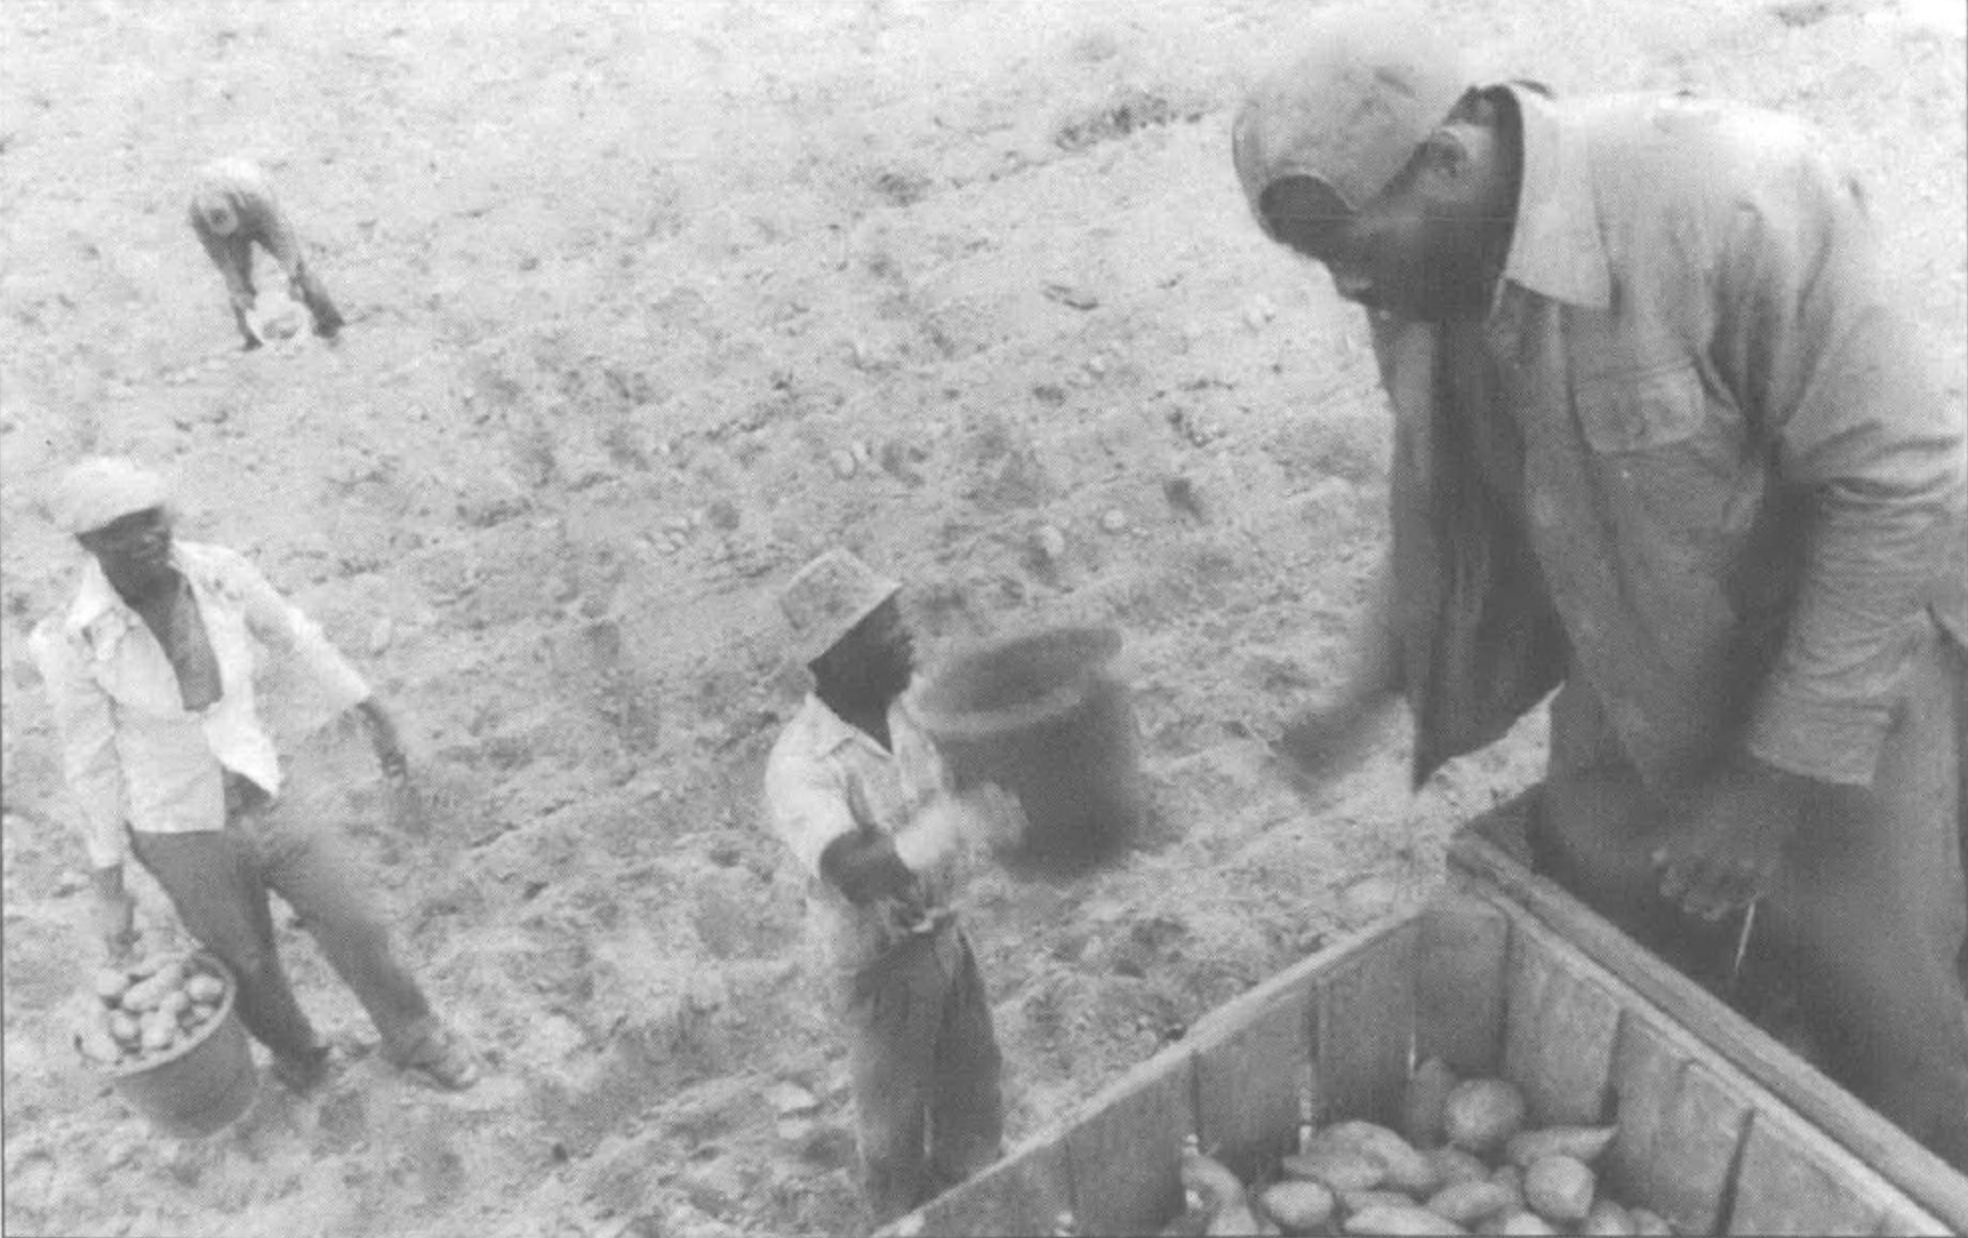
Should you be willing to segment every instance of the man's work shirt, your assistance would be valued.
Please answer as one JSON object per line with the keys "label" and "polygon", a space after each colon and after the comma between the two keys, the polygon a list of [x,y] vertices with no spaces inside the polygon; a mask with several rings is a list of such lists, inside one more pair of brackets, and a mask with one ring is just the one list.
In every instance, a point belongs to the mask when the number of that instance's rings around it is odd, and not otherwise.
{"label": "man's work shirt", "polygon": [[31,639],[32,654],[47,687],[61,740],[65,775],[80,809],[90,861],[99,868],[121,863],[127,850],[123,826],[156,834],[219,830],[225,823],[224,771],[233,771],[274,794],[281,784],[278,754],[256,708],[254,679],[259,666],[254,639],[291,653],[322,690],[327,706],[338,712],[369,697],[369,687],[306,616],[285,600],[245,558],[226,548],[176,541],[173,561],[189,585],[217,671],[219,695],[201,708],[187,709],[171,658],[141,617],[116,593],[93,558],[86,563],[79,589],[69,605],[39,623]]}
{"label": "man's work shirt", "polygon": [[[265,248],[291,277],[300,269],[303,260],[300,245],[261,168],[246,159],[227,158],[214,161],[200,170],[189,209],[190,222],[210,256],[237,296],[250,288],[251,245],[256,242]],[[210,233],[198,210],[198,204],[208,197],[223,197],[230,205],[239,224],[234,232],[223,237]]]}
{"label": "man's work shirt", "polygon": [[[841,973],[856,973],[880,957],[908,926],[889,899],[857,907],[820,874],[820,856],[830,842],[865,829],[893,837],[905,831],[924,809],[949,790],[949,777],[939,754],[902,699],[891,706],[888,719],[892,751],[883,749],[870,735],[843,720],[816,696],[810,694],[774,745],[765,774],[765,801],[772,828],[791,851],[807,880],[808,916],[829,964]],[[947,908],[958,875],[954,858],[932,872],[918,873],[922,908]]]}
{"label": "man's work shirt", "polygon": [[1394,486],[1395,577],[1408,692],[1418,718],[1416,777],[1494,738],[1566,673],[1583,676],[1640,773],[1659,790],[1683,789],[1740,746],[1772,766],[1831,782],[1870,783],[1911,650],[1940,627],[1968,638],[1964,418],[1931,385],[1912,329],[1884,289],[1862,193],[1803,125],[1754,109],[1684,99],[1624,96],[1563,103],[1517,86],[1507,88],[1521,113],[1524,156],[1517,227],[1489,318],[1440,326],[1376,316],[1376,347],[1397,414]]}

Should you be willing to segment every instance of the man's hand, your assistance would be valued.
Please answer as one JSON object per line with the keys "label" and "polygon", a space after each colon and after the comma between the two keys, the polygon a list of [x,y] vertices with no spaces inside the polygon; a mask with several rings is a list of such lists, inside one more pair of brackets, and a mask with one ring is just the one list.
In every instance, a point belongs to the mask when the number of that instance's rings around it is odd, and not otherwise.
{"label": "man's hand", "polygon": [[123,963],[132,956],[137,940],[134,924],[135,901],[126,893],[119,889],[113,893],[98,892],[92,907],[92,921],[110,963]]}
{"label": "man's hand", "polygon": [[854,904],[865,904],[882,897],[906,899],[914,895],[916,876],[897,854],[888,837],[868,832],[857,832],[834,839],[820,855],[820,869],[823,876]]}
{"label": "man's hand", "polygon": [[1692,916],[1712,923],[1770,893],[1786,847],[1796,829],[1801,811],[1813,792],[1814,782],[1743,755],[1730,763],[1694,796],[1687,824],[1652,856],[1663,896]]}

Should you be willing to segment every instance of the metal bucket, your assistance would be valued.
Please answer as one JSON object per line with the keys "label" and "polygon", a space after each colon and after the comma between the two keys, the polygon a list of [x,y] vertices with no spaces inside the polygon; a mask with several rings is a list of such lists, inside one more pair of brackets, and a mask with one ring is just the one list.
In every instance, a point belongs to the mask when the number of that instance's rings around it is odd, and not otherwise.
{"label": "metal bucket", "polygon": [[1114,628],[1065,627],[1002,640],[956,656],[937,671],[917,700],[918,715],[936,740],[959,786],[991,781],[1018,795],[1028,825],[1014,850],[1038,858],[1083,862],[1101,858],[1127,842],[1137,831],[1146,805],[1138,769],[1137,727],[1128,688],[1106,670],[1123,643]]}
{"label": "metal bucket", "polygon": [[237,984],[226,964],[207,952],[197,952],[186,962],[219,975],[226,982],[218,1013],[173,1047],[165,1056],[110,1070],[117,1090],[160,1130],[179,1137],[202,1137],[216,1133],[243,1115],[258,1094],[259,1076],[244,1029],[234,1009]]}

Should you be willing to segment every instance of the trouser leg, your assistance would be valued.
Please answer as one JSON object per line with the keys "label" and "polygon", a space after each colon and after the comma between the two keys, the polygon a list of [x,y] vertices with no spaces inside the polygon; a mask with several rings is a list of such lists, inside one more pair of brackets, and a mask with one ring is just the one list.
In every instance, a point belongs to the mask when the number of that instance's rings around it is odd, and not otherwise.
{"label": "trouser leg", "polygon": [[856,977],[854,996],[849,1008],[850,1066],[867,1202],[878,1226],[918,1205],[930,1185],[925,1141],[937,1032],[944,1011],[934,954],[928,941],[909,938]]}
{"label": "trouser leg", "polygon": [[299,806],[280,803],[258,827],[266,832],[260,845],[267,856],[267,883],[293,908],[337,975],[348,985],[378,1029],[385,1058],[399,1065],[421,1062],[439,1025],[418,982],[393,951],[386,922],[367,893],[350,849],[333,826],[326,821],[296,819]]}
{"label": "trouser leg", "polygon": [[952,928],[938,958],[945,989],[935,1054],[930,1113],[930,1158],[937,1190],[946,1189],[990,1164],[1001,1152],[1003,1119],[1000,1052],[996,1043],[987,991],[966,936]]}
{"label": "trouser leg", "polygon": [[236,1009],[246,1029],[272,1052],[284,1058],[303,1058],[318,1046],[314,1031],[298,1004],[277,952],[265,885],[250,846],[235,830],[179,834],[132,833],[133,852],[169,896],[186,931],[229,966],[237,982]]}
{"label": "trouser leg", "polygon": [[346,323],[330,298],[324,284],[305,261],[298,261],[291,277],[291,282],[299,297],[311,314],[316,335],[333,338]]}
{"label": "trouser leg", "polygon": [[214,256],[224,278],[236,326],[247,349],[258,348],[261,343],[249,315],[256,302],[257,293],[253,278],[253,254],[250,239],[235,235],[221,240]]}

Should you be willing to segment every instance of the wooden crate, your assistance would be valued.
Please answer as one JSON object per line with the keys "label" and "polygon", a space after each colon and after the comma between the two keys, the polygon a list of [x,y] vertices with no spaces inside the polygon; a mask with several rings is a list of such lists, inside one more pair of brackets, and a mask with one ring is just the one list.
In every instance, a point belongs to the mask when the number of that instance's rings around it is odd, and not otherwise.
{"label": "wooden crate", "polygon": [[1730,1064],[1806,1120],[1819,1135],[1871,1167],[1897,1189],[1947,1224],[1951,1233],[1968,1234],[1968,1179],[1704,988],[1666,964],[1555,883],[1531,871],[1526,832],[1541,799],[1535,788],[1469,823],[1451,843],[1449,861],[1455,885],[1501,896],[1618,977]]}
{"label": "wooden crate", "polygon": [[1270,1167],[1296,1140],[1301,1085],[1308,1086],[1318,1122],[1361,1116],[1396,1124],[1411,1062],[1439,1054],[1464,1074],[1502,1074],[1523,1086],[1537,1123],[1618,1121],[1620,1131],[1600,1168],[1613,1195],[1664,1214],[1682,1233],[1779,1234],[1946,1234],[1953,1231],[1934,1213],[1676,1021],[1645,996],[1496,890],[1474,885],[1304,960],[1210,1014],[1180,1043],[1149,1059],[1054,1127],[882,1232],[891,1235],[1044,1234],[1067,1208],[1084,1234],[1153,1234],[1180,1211],[1179,1155],[1188,1133],[1247,1178]]}

